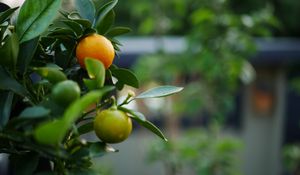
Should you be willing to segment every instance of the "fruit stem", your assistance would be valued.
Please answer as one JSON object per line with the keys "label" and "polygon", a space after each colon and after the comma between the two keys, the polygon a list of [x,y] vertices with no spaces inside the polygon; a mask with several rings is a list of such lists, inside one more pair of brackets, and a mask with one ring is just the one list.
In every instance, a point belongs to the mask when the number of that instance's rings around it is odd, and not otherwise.
{"label": "fruit stem", "polygon": [[134,95],[136,94],[132,91],[129,91],[127,96],[126,99],[118,106],[122,106],[130,103],[133,99],[132,97],[136,96]]}
{"label": "fruit stem", "polygon": [[111,105],[110,109],[117,110],[117,104],[116,99],[113,95],[111,98],[112,102],[112,107]]}

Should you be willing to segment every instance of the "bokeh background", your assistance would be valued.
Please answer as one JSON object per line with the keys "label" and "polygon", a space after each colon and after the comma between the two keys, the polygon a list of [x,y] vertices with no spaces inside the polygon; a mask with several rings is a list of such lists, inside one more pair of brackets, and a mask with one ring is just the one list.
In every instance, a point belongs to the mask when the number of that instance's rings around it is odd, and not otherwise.
{"label": "bokeh background", "polygon": [[[300,0],[138,0],[120,0],[115,10],[116,18],[115,24],[132,28],[132,32],[125,37],[119,38],[123,46],[119,55],[115,60],[115,64],[129,68],[136,72],[143,86],[139,89],[131,89],[138,93],[153,86],[166,84],[185,87],[183,93],[164,99],[152,99],[133,103],[128,107],[140,110],[165,132],[170,142],[165,142],[142,128],[135,125],[134,131],[128,140],[120,144],[114,145],[120,152],[108,155],[95,160],[95,168],[104,174],[121,175],[238,175],[300,175],[300,118],[299,114],[300,106],[300,20]],[[19,5],[23,1],[11,0],[0,0],[12,7]],[[74,9],[73,0],[63,0],[64,9]],[[127,89],[119,94],[120,100],[126,94]],[[85,137],[95,137],[91,134]]]}

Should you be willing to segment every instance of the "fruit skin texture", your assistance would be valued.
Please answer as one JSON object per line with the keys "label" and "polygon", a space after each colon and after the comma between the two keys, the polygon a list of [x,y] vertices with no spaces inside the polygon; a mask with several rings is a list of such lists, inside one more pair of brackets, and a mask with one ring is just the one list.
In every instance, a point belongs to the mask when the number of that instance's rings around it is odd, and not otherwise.
{"label": "fruit skin texture", "polygon": [[80,96],[80,89],[79,85],[75,82],[71,80],[65,80],[67,81],[63,81],[55,85],[52,90],[52,97],[56,103],[65,107],[72,103],[73,101],[77,100]]}
{"label": "fruit skin texture", "polygon": [[115,109],[106,109],[108,110],[104,110],[97,114],[97,115],[94,122],[94,128],[95,132],[99,139],[106,143],[118,143],[123,141],[128,138],[132,130],[132,123],[131,119],[127,114],[122,111]]}
{"label": "fruit skin texture", "polygon": [[112,44],[108,39],[101,35],[97,34],[92,34],[82,39],[78,44],[76,48],[76,54],[77,60],[82,68],[86,68],[85,67],[84,59],[87,57],[94,58],[100,61],[104,64],[105,68],[108,69],[114,60],[115,54],[114,48]]}

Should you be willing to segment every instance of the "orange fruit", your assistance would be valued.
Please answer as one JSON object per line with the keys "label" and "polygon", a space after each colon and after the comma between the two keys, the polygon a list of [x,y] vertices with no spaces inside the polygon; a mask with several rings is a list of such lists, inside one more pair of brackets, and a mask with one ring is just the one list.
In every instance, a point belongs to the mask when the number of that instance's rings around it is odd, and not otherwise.
{"label": "orange fruit", "polygon": [[132,130],[132,122],[130,117],[124,112],[123,111],[111,108],[112,109],[108,109],[104,110],[97,114],[97,115],[94,122],[94,130],[99,139],[106,143],[118,143],[123,141],[128,138]]}
{"label": "orange fruit", "polygon": [[111,42],[105,37],[101,35],[97,34],[92,34],[82,39],[78,44],[76,48],[76,54],[77,60],[82,68],[85,68],[84,58],[88,57],[96,59],[100,61],[104,64],[105,68],[108,69],[114,60],[115,54],[114,48]]}

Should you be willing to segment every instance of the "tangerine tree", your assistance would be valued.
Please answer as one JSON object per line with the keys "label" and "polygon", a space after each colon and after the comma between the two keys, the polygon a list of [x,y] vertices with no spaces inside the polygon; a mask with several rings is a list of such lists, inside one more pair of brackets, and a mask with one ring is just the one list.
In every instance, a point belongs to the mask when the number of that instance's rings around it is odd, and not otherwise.
{"label": "tangerine tree", "polygon": [[[141,113],[124,107],[131,101],[146,98],[164,97],[181,91],[182,87],[168,86],[162,86],[151,89],[136,96],[130,92],[125,100],[117,105],[115,94],[126,86],[139,87],[139,83],[134,73],[130,70],[118,67],[112,64],[121,44],[115,37],[129,32],[130,28],[114,26],[115,13],[113,9],[117,4],[118,0],[112,0],[107,2],[86,0],[75,0],[76,10],[71,12],[64,11],[61,7],[61,0],[27,0],[20,8],[12,8],[0,13],[0,110],[0,152],[9,154],[14,174],[36,174],[42,171],[47,174],[97,174],[90,169],[93,157],[100,156],[107,152],[113,152],[117,151],[107,143],[117,143],[123,141],[130,135],[132,128],[131,120],[135,120],[139,124],[165,140],[164,134]],[[93,131],[100,138],[96,142],[85,139],[82,135]],[[18,16],[14,21],[12,15]],[[16,9],[20,10],[17,15]]]}

